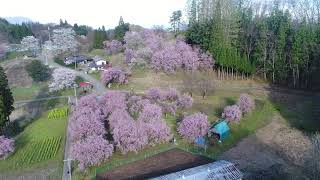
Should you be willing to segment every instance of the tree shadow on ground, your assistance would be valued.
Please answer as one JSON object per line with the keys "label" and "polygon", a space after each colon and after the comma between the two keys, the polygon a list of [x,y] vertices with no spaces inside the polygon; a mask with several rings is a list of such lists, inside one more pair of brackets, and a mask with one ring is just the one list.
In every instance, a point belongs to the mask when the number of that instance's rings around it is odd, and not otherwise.
{"label": "tree shadow on ground", "polygon": [[270,92],[268,96],[269,99],[273,104],[276,109],[292,127],[302,130],[306,132],[315,132],[320,130],[320,121],[317,121],[316,118],[315,110],[320,107],[320,102],[317,102],[316,96],[312,95],[313,94],[308,95],[284,93],[278,92]]}

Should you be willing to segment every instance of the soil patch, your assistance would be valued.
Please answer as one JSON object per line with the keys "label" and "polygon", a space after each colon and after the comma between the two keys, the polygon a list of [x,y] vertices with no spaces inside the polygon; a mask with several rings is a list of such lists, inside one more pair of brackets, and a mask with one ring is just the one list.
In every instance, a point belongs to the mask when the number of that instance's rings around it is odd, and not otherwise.
{"label": "soil patch", "polygon": [[194,167],[206,164],[213,162],[213,160],[202,156],[196,155],[177,149],[174,149],[158,154],[154,156],[125,165],[101,174],[97,174],[97,179],[100,180],[115,180],[136,179],[146,179],[163,175],[175,172]]}

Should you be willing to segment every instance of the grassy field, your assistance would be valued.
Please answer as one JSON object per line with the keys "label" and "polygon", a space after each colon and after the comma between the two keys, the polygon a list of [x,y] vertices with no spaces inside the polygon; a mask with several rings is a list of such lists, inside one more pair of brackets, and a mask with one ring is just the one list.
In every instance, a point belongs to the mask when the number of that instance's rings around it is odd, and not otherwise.
{"label": "grassy field", "polygon": [[[48,120],[47,113],[43,113],[41,117],[35,120],[29,125],[25,128],[23,132],[16,137],[15,146],[16,151],[5,160],[0,161],[0,174],[3,173],[9,174],[11,173],[18,174],[25,171],[31,171],[40,168],[51,166],[57,166],[61,169],[63,157],[64,149],[65,133],[67,121],[67,118],[55,119]],[[55,172],[52,177],[60,178],[62,172]]]}
{"label": "grassy field", "polygon": [[21,87],[15,87],[10,90],[12,90],[12,94],[14,98],[15,101],[28,100],[35,96],[39,91],[40,90],[42,85],[36,83],[32,83],[34,84],[29,88]]}

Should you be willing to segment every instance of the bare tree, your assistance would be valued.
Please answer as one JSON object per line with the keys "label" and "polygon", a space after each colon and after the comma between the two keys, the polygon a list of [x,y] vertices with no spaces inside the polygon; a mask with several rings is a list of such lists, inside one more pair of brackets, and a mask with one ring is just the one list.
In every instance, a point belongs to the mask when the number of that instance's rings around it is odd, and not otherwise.
{"label": "bare tree", "polygon": [[202,71],[186,71],[183,78],[183,89],[190,94],[191,97],[195,91],[196,92],[200,93],[203,99],[210,93],[214,92],[215,88],[216,88],[215,81],[213,77],[209,72],[205,71],[201,72]]}

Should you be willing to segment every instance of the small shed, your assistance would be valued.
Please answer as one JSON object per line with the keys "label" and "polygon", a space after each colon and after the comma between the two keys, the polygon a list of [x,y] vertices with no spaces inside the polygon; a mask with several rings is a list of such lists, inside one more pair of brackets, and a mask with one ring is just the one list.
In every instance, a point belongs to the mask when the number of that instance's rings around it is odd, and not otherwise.
{"label": "small shed", "polygon": [[227,138],[230,134],[230,129],[227,123],[224,119],[222,119],[220,120],[211,127],[210,130],[209,129],[211,135],[217,135],[219,140],[221,140],[221,141]]}
{"label": "small shed", "polygon": [[85,90],[92,89],[93,86],[92,85],[90,82],[80,82],[79,85],[81,89],[82,87],[84,91]]}

